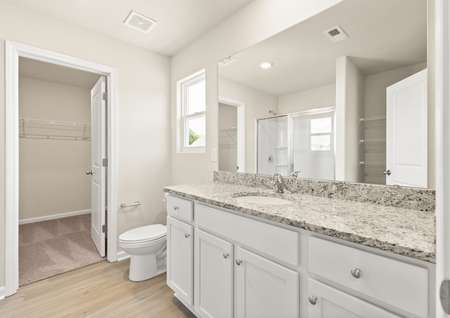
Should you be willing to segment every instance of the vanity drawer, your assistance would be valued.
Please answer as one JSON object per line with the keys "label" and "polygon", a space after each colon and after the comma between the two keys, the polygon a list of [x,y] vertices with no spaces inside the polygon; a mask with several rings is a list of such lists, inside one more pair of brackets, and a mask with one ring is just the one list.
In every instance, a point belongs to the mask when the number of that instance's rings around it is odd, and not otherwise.
{"label": "vanity drawer", "polygon": [[309,260],[309,271],[327,280],[351,289],[379,301],[420,317],[428,317],[428,270],[424,268],[367,252],[310,236],[308,252]]}
{"label": "vanity drawer", "polygon": [[241,216],[200,204],[196,204],[195,209],[196,222],[199,228],[203,229],[229,239],[261,253],[267,256],[294,266],[299,266],[299,233]]}
{"label": "vanity drawer", "polygon": [[177,219],[190,223],[193,221],[193,202],[189,200],[183,199],[172,195],[168,195],[166,199],[167,199],[167,211],[168,215]]}

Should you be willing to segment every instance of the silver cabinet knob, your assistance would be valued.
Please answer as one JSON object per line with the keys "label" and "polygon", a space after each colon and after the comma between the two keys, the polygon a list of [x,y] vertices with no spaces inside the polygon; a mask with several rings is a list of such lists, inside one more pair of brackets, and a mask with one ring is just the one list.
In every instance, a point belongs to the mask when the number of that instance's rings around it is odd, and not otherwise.
{"label": "silver cabinet knob", "polygon": [[308,300],[311,305],[316,305],[318,301],[318,298],[315,296],[312,296],[308,297]]}
{"label": "silver cabinet knob", "polygon": [[192,235],[191,234],[187,233],[183,236],[186,238],[188,238]]}
{"label": "silver cabinet knob", "polygon": [[174,206],[173,209],[174,211],[178,211],[179,209],[179,207],[178,206]]}
{"label": "silver cabinet knob", "polygon": [[94,172],[91,170],[87,171],[84,173],[87,175],[92,175],[90,176],[94,175]]}
{"label": "silver cabinet knob", "polygon": [[352,276],[357,279],[359,279],[361,277],[362,271],[358,268],[353,268],[352,270],[351,268],[351,272],[350,270]]}
{"label": "silver cabinet knob", "polygon": [[384,175],[386,176],[390,176],[392,174],[390,170],[388,169],[384,171]]}
{"label": "silver cabinet knob", "polygon": [[226,259],[231,255],[228,253],[223,253],[223,258]]}
{"label": "silver cabinet knob", "polygon": [[236,260],[235,262],[237,266],[240,266],[242,264],[242,260]]}

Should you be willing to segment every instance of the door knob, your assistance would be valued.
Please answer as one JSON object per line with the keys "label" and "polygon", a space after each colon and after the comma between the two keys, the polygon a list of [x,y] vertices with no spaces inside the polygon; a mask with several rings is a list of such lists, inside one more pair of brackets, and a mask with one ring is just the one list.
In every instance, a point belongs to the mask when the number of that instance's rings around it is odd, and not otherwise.
{"label": "door knob", "polygon": [[223,253],[223,258],[226,259],[231,255],[228,253]]}
{"label": "door knob", "polygon": [[87,175],[92,175],[90,176],[94,175],[94,172],[91,170],[87,171],[84,173]]}
{"label": "door knob", "polygon": [[191,235],[187,233],[183,236],[186,238],[189,238]]}
{"label": "door knob", "polygon": [[236,260],[235,262],[237,266],[240,266],[242,264],[242,260]]}
{"label": "door knob", "polygon": [[389,176],[392,174],[390,170],[388,169],[384,171],[384,175]]}

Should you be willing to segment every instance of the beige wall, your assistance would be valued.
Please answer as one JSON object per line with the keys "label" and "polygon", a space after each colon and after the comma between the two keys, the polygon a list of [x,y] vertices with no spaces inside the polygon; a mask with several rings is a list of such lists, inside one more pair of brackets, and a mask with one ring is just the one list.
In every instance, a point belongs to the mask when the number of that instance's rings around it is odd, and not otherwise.
{"label": "beige wall", "polygon": [[[131,202],[137,200],[143,202],[141,207],[124,211],[118,211],[119,233],[136,226],[165,221],[165,212],[162,187],[170,183],[170,122],[169,91],[170,67],[169,58],[124,43],[81,27],[73,26],[45,16],[0,2],[0,39],[16,41],[94,62],[108,65],[118,70],[118,159],[119,163],[118,198],[119,202]],[[0,287],[4,281],[4,254],[0,254]],[[4,157],[3,128],[0,132],[0,162],[3,163]],[[4,103],[0,108],[0,126],[4,128]],[[0,221],[4,218],[4,200],[1,200]],[[4,164],[0,169],[0,181],[4,180]],[[0,233],[4,233],[4,221],[0,225]],[[0,97],[4,92],[4,85],[0,85]],[[4,76],[3,71],[0,75],[0,84]],[[5,236],[1,235],[0,248]],[[2,197],[5,191],[1,191]]]}
{"label": "beige wall", "polygon": [[278,111],[283,114],[297,112],[305,110],[314,108],[329,107],[334,107],[336,103],[336,87],[335,82],[331,84],[322,86],[289,94],[278,96]]}
{"label": "beige wall", "polygon": [[270,116],[268,112],[270,110],[277,111],[277,97],[268,94],[224,78],[219,78],[219,96],[241,102],[245,104],[245,123],[246,127],[245,132],[246,160],[246,167],[245,172],[256,173],[256,119]]}
{"label": "beige wall", "polygon": [[[84,174],[90,168],[90,141],[20,138],[20,184],[19,219],[35,218],[60,213],[90,209],[90,178]],[[90,90],[91,89],[20,76],[19,84],[20,118],[76,122],[85,123],[90,123]]]}
{"label": "beige wall", "polygon": [[176,134],[172,134],[172,183],[198,183],[210,181],[212,177],[212,171],[217,169],[217,161],[211,160],[216,157],[213,152],[217,150],[218,135],[217,137],[218,81],[217,62],[226,57],[262,41],[340,2],[340,0],[259,0],[252,2],[232,16],[221,23],[189,46],[185,48],[173,57],[171,66],[171,87],[172,131],[176,131],[176,82],[180,79],[189,75],[201,69],[206,69],[207,92],[207,138],[206,152],[199,154],[176,153]]}

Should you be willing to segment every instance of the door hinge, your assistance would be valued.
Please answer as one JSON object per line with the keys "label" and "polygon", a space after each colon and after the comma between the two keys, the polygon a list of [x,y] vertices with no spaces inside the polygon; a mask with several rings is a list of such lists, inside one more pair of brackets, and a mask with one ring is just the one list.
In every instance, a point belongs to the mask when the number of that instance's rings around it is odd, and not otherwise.
{"label": "door hinge", "polygon": [[107,229],[107,225],[105,224],[103,224],[102,227],[102,233],[106,233]]}
{"label": "door hinge", "polygon": [[102,165],[103,167],[107,167],[108,165],[108,159],[107,158],[103,158],[102,161]]}

